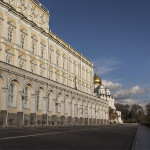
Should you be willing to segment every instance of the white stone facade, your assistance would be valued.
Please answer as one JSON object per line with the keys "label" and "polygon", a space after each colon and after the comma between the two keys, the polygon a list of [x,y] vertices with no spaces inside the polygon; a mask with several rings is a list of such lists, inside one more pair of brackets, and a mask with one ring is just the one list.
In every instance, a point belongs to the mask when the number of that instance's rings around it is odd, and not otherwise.
{"label": "white stone facade", "polygon": [[79,53],[49,30],[49,11],[36,0],[2,0],[0,3],[0,126],[27,126],[50,125],[94,124],[108,124],[108,102],[104,99],[94,96],[93,75],[93,63]]}
{"label": "white stone facade", "polygon": [[[109,105],[109,107],[110,107],[115,110],[116,110],[114,97],[112,96],[109,89],[108,88],[104,88],[106,87],[102,84],[98,85],[94,85],[94,88],[95,96],[99,97],[104,100],[108,101]],[[115,120],[110,120],[110,122],[115,123],[123,123],[122,119],[121,118],[121,112],[120,111],[116,111],[116,112],[118,116]]]}

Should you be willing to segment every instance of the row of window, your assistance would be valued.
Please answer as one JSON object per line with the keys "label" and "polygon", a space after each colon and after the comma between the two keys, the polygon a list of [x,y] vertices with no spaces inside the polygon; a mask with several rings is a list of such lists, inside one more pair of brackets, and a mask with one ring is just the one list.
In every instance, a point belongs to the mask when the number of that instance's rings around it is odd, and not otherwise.
{"label": "row of window", "polygon": [[[85,71],[84,67],[83,69],[82,67],[82,71],[80,65],[75,64],[77,63],[73,63],[69,60],[67,63],[67,59],[64,57],[60,57],[60,55],[57,51],[55,55],[55,56],[54,55],[54,50],[51,48],[49,48],[49,62],[52,63],[56,64],[57,66],[61,67],[66,70],[68,69],[69,72],[80,77],[81,77],[81,70],[82,72],[82,78],[85,80],[90,81],[88,82],[92,81],[92,73],[90,72]],[[15,28],[13,24],[12,23],[12,22],[8,24],[8,41],[14,43],[15,41],[14,42],[15,32]],[[26,35],[25,30],[21,30],[20,35],[20,47],[24,49],[26,49],[27,33]],[[38,53],[37,52],[37,41],[34,35],[31,39],[31,52],[34,54]],[[40,48],[41,46],[40,51],[40,55],[43,59],[45,55],[45,53],[46,47],[43,42],[42,44],[41,42]],[[55,57],[56,59],[54,63],[54,56]],[[68,62],[68,67],[67,65]]]}
{"label": "row of window", "polygon": [[[55,73],[55,77],[54,74],[55,68],[54,70],[51,66],[48,71],[48,78],[50,79],[66,85],[70,86],[79,90],[81,90],[90,94],[92,94],[92,87],[89,85],[85,85],[87,84],[83,82],[81,86],[81,81],[77,78],[70,75],[68,79],[68,84],[67,81],[67,74],[63,73],[62,74],[61,76],[60,71],[57,70]],[[6,63],[11,64],[13,64],[13,58],[14,56],[9,53],[9,54],[6,55]],[[25,69],[25,64],[26,60],[20,57],[18,60],[19,60],[19,66],[21,69]],[[33,63],[31,61],[30,66],[30,70],[32,73],[36,73],[36,68],[37,66]],[[45,76],[46,71],[44,67],[40,66],[40,74],[41,76]]]}
{"label": "row of window", "polygon": [[[12,82],[9,87],[9,91],[8,106],[11,107],[16,107],[17,95],[17,88],[16,84]],[[31,94],[31,90],[29,86],[27,85],[24,90],[23,93],[23,94],[21,98],[23,102],[23,108],[26,109],[30,109],[31,106],[30,105],[31,99],[32,101]],[[41,89],[40,88],[37,92],[36,105],[36,109],[40,111],[42,110],[42,103],[43,97],[43,93]],[[51,94],[49,94],[48,97],[47,109],[48,111],[52,111],[52,107],[51,107],[53,98]],[[55,105],[57,109],[57,112],[61,112],[61,101],[59,96],[57,99],[57,101],[55,101]],[[80,110],[75,111],[76,112],[75,115],[79,111],[80,111],[81,114],[87,114],[88,108],[87,110],[87,105],[86,107],[85,105],[83,110],[83,105]],[[66,101],[62,103],[67,110],[67,101]],[[77,105],[75,103],[75,108],[73,109],[79,109]],[[99,110],[95,111],[95,113],[100,111],[97,111]]]}

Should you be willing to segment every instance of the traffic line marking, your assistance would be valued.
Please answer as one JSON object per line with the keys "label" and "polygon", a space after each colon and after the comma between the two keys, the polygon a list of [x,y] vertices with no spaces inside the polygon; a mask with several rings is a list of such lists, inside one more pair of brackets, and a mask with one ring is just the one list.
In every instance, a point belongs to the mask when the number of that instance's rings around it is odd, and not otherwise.
{"label": "traffic line marking", "polygon": [[16,139],[21,138],[32,137],[41,136],[48,135],[57,134],[66,133],[73,132],[84,131],[89,130],[98,129],[100,128],[94,128],[90,129],[76,130],[67,131],[57,132],[47,133],[39,134],[27,135],[21,136],[9,137],[1,138],[0,141],[5,140]]}

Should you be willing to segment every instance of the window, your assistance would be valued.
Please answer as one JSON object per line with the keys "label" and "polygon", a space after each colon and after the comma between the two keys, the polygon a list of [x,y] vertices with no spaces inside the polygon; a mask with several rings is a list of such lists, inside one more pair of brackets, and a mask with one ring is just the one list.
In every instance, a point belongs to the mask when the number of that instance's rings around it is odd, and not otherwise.
{"label": "window", "polygon": [[44,76],[45,70],[44,68],[40,67],[40,75],[43,76]]}
{"label": "window", "polygon": [[59,66],[59,56],[60,55],[56,54],[56,65]]}
{"label": "window", "polygon": [[51,68],[49,68],[49,79],[53,79],[53,69]]}
{"label": "window", "polygon": [[72,86],[72,80],[70,75],[68,81],[68,86]]}
{"label": "window", "polygon": [[32,39],[31,47],[31,51],[34,55],[35,54],[36,48],[36,43],[35,39]]}
{"label": "window", "polygon": [[32,73],[35,73],[35,68],[36,68],[34,64],[31,64],[31,65],[30,69]]}
{"label": "window", "polygon": [[62,75],[63,79],[62,81],[64,81],[61,83],[66,84],[66,77],[65,74]]}
{"label": "window", "polygon": [[19,63],[19,67],[22,69],[26,68],[25,67],[25,63],[24,60],[22,60],[20,59]]}
{"label": "window", "polygon": [[69,60],[68,65],[68,71],[71,72],[71,60]]}
{"label": "window", "polygon": [[82,87],[84,92],[85,92],[85,85],[86,84],[82,83]]}
{"label": "window", "polygon": [[75,63],[73,67],[74,73],[76,76],[76,65]]}
{"label": "window", "polygon": [[6,63],[11,64],[12,64],[12,56],[7,54],[6,57]]}
{"label": "window", "polygon": [[56,71],[56,81],[59,82],[59,76],[60,76],[58,71],[57,73]]}
{"label": "window", "polygon": [[42,43],[41,45],[41,57],[44,58],[44,53],[45,47]]}
{"label": "window", "polygon": [[11,83],[9,87],[9,94],[8,105],[11,107],[15,107],[16,103],[15,104],[16,98],[16,91],[17,93],[15,84]]}
{"label": "window", "polygon": [[78,85],[78,89],[81,90],[81,82],[79,80]]}
{"label": "window", "polygon": [[25,48],[25,36],[26,38],[25,34],[21,33],[21,35],[20,44],[21,48]]}
{"label": "window", "polygon": [[8,30],[8,40],[9,42],[13,42],[13,37],[14,39],[13,35],[14,37],[14,28],[9,25]]}
{"label": "window", "polygon": [[53,61],[53,50],[50,46],[49,53],[49,62],[52,63]]}
{"label": "window", "polygon": [[76,85],[75,81],[76,82],[74,77],[73,82],[73,87],[74,89]]}
{"label": "window", "polygon": [[13,102],[14,94],[14,87],[15,85],[14,84],[10,84],[10,91],[9,91],[10,93],[9,97],[10,95],[9,102]]}
{"label": "window", "polygon": [[65,58],[63,58],[63,69],[65,69],[65,62],[66,64]]}

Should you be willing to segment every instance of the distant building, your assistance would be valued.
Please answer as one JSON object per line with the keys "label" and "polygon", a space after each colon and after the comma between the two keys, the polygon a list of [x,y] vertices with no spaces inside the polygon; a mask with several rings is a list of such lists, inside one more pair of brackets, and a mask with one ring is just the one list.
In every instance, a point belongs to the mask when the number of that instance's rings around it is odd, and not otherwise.
{"label": "distant building", "polygon": [[[0,3],[0,126],[4,127],[7,126],[27,126],[62,125],[70,125],[74,124],[78,125],[91,124],[99,125],[104,124],[108,124],[109,120],[108,112],[109,102],[105,98],[94,96],[93,73],[94,64],[49,30],[49,11],[37,0],[1,0]],[[97,90],[101,90],[101,88]]]}
{"label": "distant building", "polygon": [[110,120],[110,122],[115,123],[113,122],[118,123],[123,123],[122,119],[121,118],[121,112],[119,111],[116,111],[116,107],[115,107],[114,103],[115,103],[114,97],[110,94],[110,90],[108,88],[104,88],[106,87],[102,84],[102,79],[98,77],[100,76],[97,75],[97,72],[94,77],[94,95],[106,101],[108,101],[109,105],[109,107],[110,107],[114,110],[114,112],[115,110],[118,116],[115,120]]}

